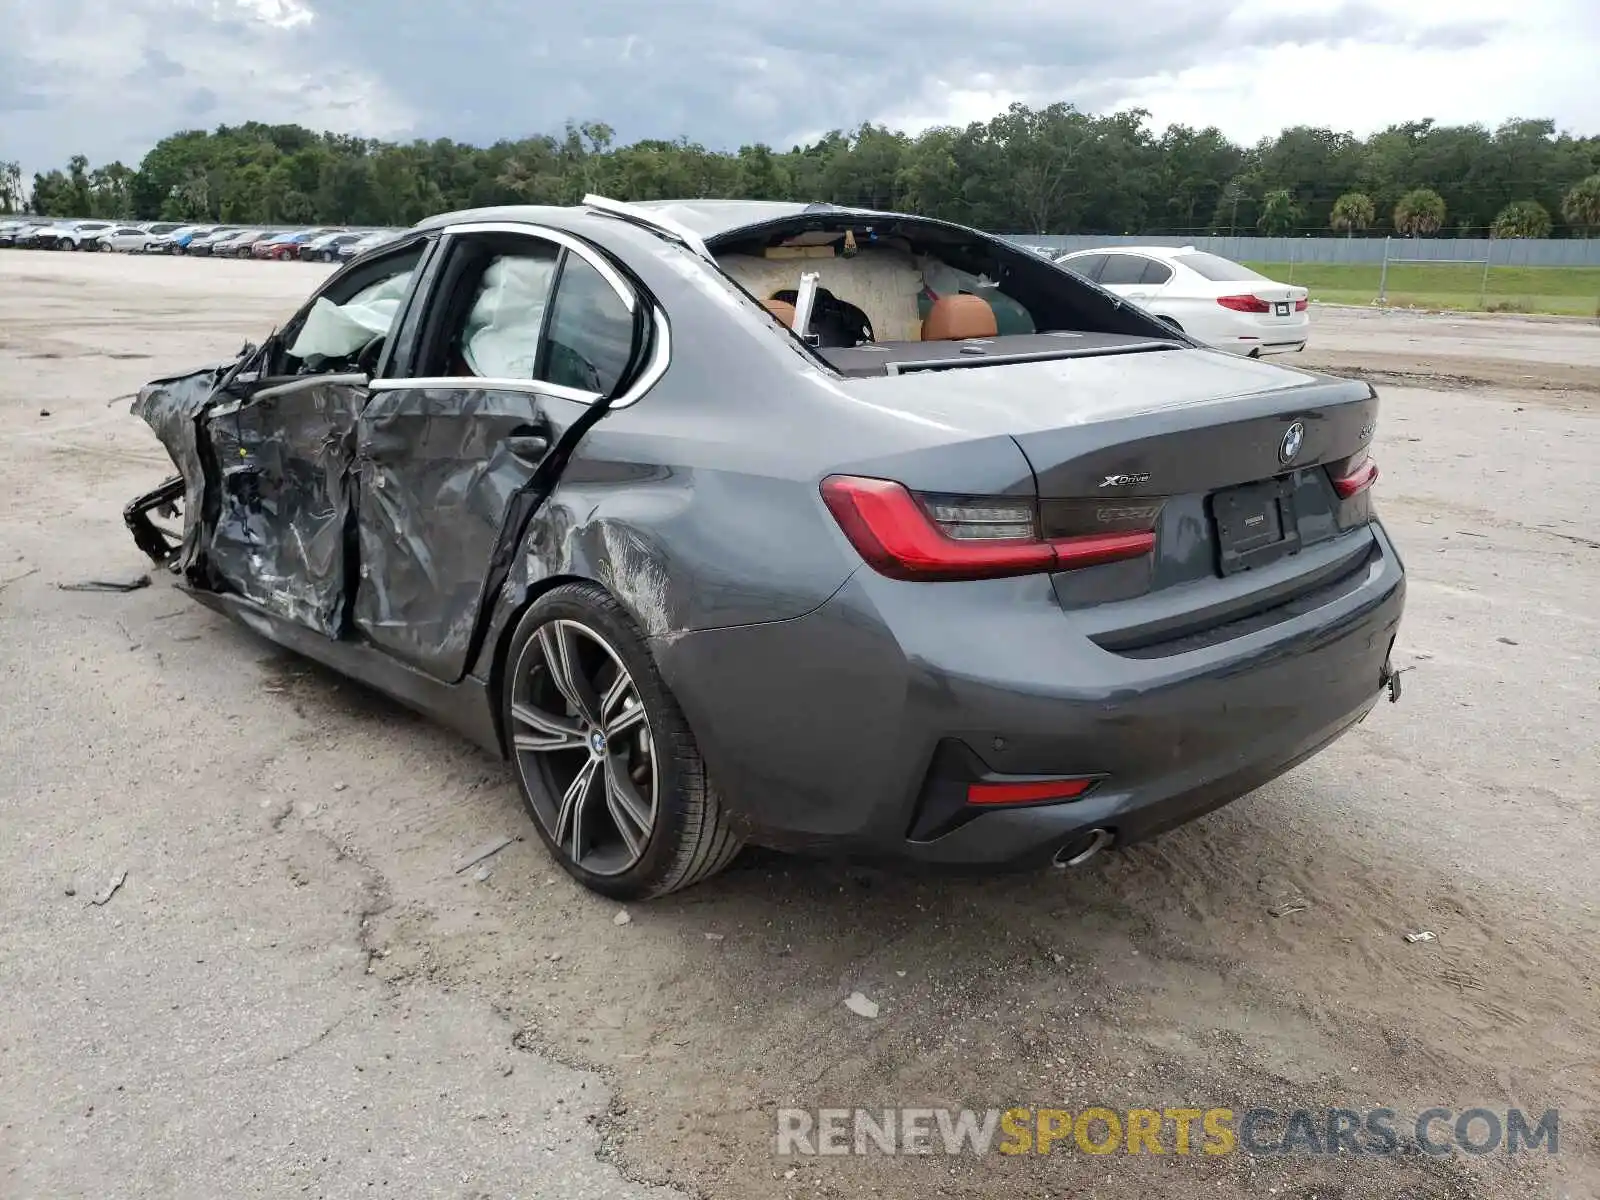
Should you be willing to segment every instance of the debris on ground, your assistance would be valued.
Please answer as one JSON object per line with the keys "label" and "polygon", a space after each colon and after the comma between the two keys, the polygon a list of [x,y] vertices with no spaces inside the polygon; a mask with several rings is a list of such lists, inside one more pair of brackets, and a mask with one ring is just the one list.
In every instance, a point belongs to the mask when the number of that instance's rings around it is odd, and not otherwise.
{"label": "debris on ground", "polygon": [[38,573],[39,567],[34,567],[16,576],[4,580],[0,580],[0,591],[14,583]]}
{"label": "debris on ground", "polygon": [[1308,910],[1311,903],[1302,897],[1296,897],[1273,906],[1268,909],[1269,914],[1275,918],[1279,918]]}
{"label": "debris on ground", "polygon": [[478,882],[486,882],[490,877],[491,873],[490,869],[487,865],[483,865],[474,873],[473,879]]}
{"label": "debris on ground", "polygon": [[708,932],[703,935],[707,941],[720,942],[725,940],[725,935],[718,933]]}
{"label": "debris on ground", "polygon": [[347,789],[348,784],[344,782],[337,782],[333,784],[333,790],[336,792],[341,792]]}
{"label": "debris on ground", "polygon": [[515,838],[508,836],[502,836],[479,847],[460,860],[454,868],[454,873],[459,874],[493,856],[514,842]]}
{"label": "debris on ground", "polygon": [[613,919],[613,924],[620,927],[629,924],[632,920],[631,915],[626,908],[617,912]]}
{"label": "debris on ground", "polygon": [[844,1002],[845,1007],[855,1014],[867,1019],[874,1019],[878,1017],[880,1010],[879,1005],[865,996],[860,991],[850,993]]}
{"label": "debris on ground", "polygon": [[129,580],[89,580],[78,583],[60,584],[56,585],[59,590],[79,592],[129,593],[150,586],[151,582],[149,575],[145,574]]}
{"label": "debris on ground", "polygon": [[1406,942],[1413,943],[1426,942],[1436,940],[1436,934],[1431,931],[1424,930],[1403,935]]}
{"label": "debris on ground", "polygon": [[127,871],[123,870],[114,878],[103,892],[96,896],[91,898],[91,904],[104,907],[123,885],[127,877]]}

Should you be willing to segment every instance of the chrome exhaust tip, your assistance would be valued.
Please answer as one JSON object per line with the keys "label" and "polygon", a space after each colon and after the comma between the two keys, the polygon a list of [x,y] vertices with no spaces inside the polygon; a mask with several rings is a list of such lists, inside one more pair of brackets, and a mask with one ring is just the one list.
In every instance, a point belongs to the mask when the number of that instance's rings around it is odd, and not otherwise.
{"label": "chrome exhaust tip", "polygon": [[1114,836],[1108,829],[1096,828],[1078,835],[1061,847],[1052,859],[1052,865],[1060,870],[1080,866],[1087,862],[1109,846],[1114,840]]}

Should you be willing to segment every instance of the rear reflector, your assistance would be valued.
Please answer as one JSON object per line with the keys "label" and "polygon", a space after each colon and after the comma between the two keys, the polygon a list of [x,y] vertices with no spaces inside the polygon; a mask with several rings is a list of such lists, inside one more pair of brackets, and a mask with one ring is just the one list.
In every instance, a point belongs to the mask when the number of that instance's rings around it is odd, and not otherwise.
{"label": "rear reflector", "polygon": [[1359,464],[1345,474],[1332,477],[1333,486],[1341,499],[1348,499],[1371,487],[1378,477],[1379,473],[1377,462],[1362,455]]}
{"label": "rear reflector", "polygon": [[1216,303],[1231,310],[1244,313],[1258,313],[1263,314],[1271,311],[1271,304],[1253,295],[1244,294],[1219,297]]}
{"label": "rear reflector", "polygon": [[850,476],[830,476],[821,482],[824,502],[862,559],[886,577],[913,580],[955,580],[1004,577],[1078,568],[1150,554],[1156,544],[1152,518],[1150,528],[1050,539],[1040,538],[1034,502],[1006,497],[974,498],[940,497],[920,501],[902,484],[889,480]]}
{"label": "rear reflector", "polygon": [[1084,795],[1098,780],[1091,778],[1070,778],[1057,780],[990,783],[973,783],[968,786],[967,799],[968,804],[985,806],[1026,804],[1075,799]]}

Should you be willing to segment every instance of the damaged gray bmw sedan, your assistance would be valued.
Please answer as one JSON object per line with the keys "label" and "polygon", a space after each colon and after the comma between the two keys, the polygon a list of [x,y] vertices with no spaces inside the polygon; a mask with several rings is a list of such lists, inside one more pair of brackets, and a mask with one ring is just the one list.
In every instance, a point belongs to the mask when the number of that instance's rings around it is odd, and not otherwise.
{"label": "damaged gray bmw sedan", "polygon": [[819,205],[722,201],[626,204],[591,196],[574,208],[512,207],[441,215],[352,260],[279,329],[229,362],[146,385],[133,406],[162,440],[180,474],[125,510],[135,540],[194,598],[276,641],[440,719],[510,761],[535,827],[558,862],[586,886],[618,898],[656,896],[708,878],[747,844],[973,867],[1069,865],[1184,822],[1244,794],[1328,745],[1399,687],[1389,659],[1404,605],[1404,567],[1371,506],[1376,398],[1370,386],[1216,352],[1024,248],[942,221]]}

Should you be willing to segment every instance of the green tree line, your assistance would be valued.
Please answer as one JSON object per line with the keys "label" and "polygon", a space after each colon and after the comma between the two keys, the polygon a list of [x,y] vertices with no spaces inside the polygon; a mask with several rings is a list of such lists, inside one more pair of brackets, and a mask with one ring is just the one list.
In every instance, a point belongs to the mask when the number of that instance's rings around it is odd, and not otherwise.
{"label": "green tree line", "polygon": [[[571,204],[590,191],[630,200],[687,197],[791,199],[908,210],[1011,233],[1187,234],[1224,233],[1486,236],[1588,236],[1600,232],[1600,137],[1573,137],[1548,120],[1512,120],[1493,129],[1413,120],[1365,137],[1302,125],[1245,147],[1213,128],[1151,129],[1144,109],[1094,115],[1061,102],[1037,109],[1017,103],[991,120],[912,135],[869,124],[784,151],[759,143],[720,151],[686,140],[621,143],[603,122],[570,123],[562,132],[479,147],[447,139],[393,143],[259,122],[175,133],[156,144],[135,169],[118,162],[93,167],[82,154],[32,178],[32,210],[50,216],[284,224],[407,225],[435,212],[504,203]],[[15,210],[26,198],[16,164],[0,164],[0,209]]]}

